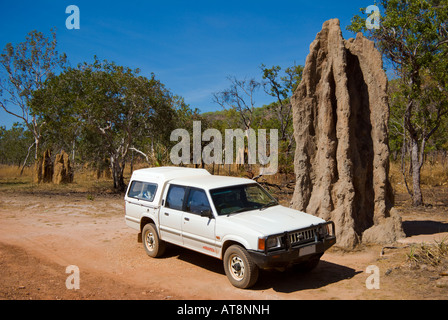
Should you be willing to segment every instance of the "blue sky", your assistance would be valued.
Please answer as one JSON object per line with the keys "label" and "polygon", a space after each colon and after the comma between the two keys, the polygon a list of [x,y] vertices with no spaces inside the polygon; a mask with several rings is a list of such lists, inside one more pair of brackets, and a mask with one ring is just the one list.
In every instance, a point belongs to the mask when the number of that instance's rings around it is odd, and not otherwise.
{"label": "blue sky", "polygon": [[[239,79],[254,78],[261,80],[261,73],[259,67],[262,63],[268,66],[279,65],[284,69],[295,64],[304,64],[310,45],[326,20],[336,18],[340,19],[345,39],[354,35],[344,30],[354,14],[358,14],[360,8],[373,4],[375,0],[337,1],[242,0],[218,1],[155,1],[151,0],[107,1],[62,0],[16,1],[0,0],[0,51],[9,43],[15,44],[24,41],[27,33],[32,30],[38,30],[49,36],[51,28],[56,27],[59,52],[65,52],[72,66],[84,61],[92,62],[94,55],[121,65],[140,69],[143,75],[149,76],[151,72],[172,92],[183,97],[190,107],[199,109],[203,112],[220,110],[219,106],[212,103],[212,94],[229,87],[228,76],[234,76]],[[69,15],[64,12],[69,5],[77,5],[80,11],[80,30],[67,30],[65,23]],[[0,109],[0,125],[9,127],[17,120]],[[260,90],[255,102],[260,106],[274,101]]]}

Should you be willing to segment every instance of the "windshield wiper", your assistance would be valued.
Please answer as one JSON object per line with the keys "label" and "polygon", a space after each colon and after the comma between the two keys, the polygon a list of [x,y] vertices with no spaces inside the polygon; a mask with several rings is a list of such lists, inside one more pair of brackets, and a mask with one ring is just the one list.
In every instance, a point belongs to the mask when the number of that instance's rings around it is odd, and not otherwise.
{"label": "windshield wiper", "polygon": [[244,212],[246,211],[260,209],[258,210],[262,211],[272,206],[278,205],[278,202],[276,201],[272,201],[268,203],[263,205],[262,207],[256,208],[250,208],[244,207],[236,210],[228,214],[227,216],[232,215],[238,213]]}
{"label": "windshield wiper", "polygon": [[232,214],[240,213],[246,211],[250,210],[247,208],[241,208],[228,214],[228,216]]}
{"label": "windshield wiper", "polygon": [[272,201],[268,203],[259,208],[260,211],[262,211],[272,206],[278,205],[278,202],[276,201]]}

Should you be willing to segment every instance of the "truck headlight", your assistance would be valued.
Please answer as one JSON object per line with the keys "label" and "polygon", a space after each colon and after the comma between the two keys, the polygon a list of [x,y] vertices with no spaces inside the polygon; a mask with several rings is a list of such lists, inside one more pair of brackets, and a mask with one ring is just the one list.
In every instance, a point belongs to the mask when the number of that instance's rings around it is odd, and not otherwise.
{"label": "truck headlight", "polygon": [[325,225],[321,225],[319,229],[319,233],[321,237],[325,237],[325,236],[329,235],[329,225],[327,224],[323,224]]}
{"label": "truck headlight", "polygon": [[281,236],[277,236],[275,237],[271,237],[266,240],[266,246],[268,250],[273,249],[281,248],[282,246],[282,238]]}
{"label": "truck headlight", "polygon": [[273,236],[271,237],[263,238],[259,238],[258,241],[258,249],[262,251],[268,250],[266,251],[278,249],[283,247],[283,243],[282,236]]}

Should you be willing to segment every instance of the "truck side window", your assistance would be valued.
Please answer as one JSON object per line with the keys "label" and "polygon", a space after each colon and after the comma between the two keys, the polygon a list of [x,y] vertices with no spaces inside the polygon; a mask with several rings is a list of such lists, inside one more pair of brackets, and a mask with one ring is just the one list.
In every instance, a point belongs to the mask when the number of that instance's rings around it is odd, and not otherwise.
{"label": "truck side window", "polygon": [[151,202],[155,199],[154,198],[157,188],[157,184],[147,183],[142,182],[138,181],[133,181],[127,196],[134,198]]}
{"label": "truck side window", "polygon": [[211,210],[209,202],[206,195],[204,191],[199,189],[190,189],[190,191],[187,200],[187,204],[186,211],[190,212],[191,213],[200,215],[202,211],[204,211]]}
{"label": "truck side window", "polygon": [[166,201],[166,207],[169,208],[177,210],[182,210],[183,208],[183,204],[186,188],[181,186],[171,185],[169,190],[168,193]]}
{"label": "truck side window", "polygon": [[145,183],[143,188],[143,192],[142,196],[143,200],[146,200],[151,202],[155,199],[154,198],[157,188],[157,186],[158,185]]}
{"label": "truck side window", "polygon": [[137,181],[133,181],[129,191],[128,194],[128,196],[133,198],[137,198],[141,191],[143,184],[142,182]]}

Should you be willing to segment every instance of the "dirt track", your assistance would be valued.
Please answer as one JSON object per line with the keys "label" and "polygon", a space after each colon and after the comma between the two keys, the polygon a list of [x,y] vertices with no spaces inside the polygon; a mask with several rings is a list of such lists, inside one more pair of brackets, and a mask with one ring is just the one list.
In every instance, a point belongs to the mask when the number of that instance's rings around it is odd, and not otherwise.
{"label": "dirt track", "polygon": [[[137,238],[136,232],[125,225],[122,198],[117,196],[102,196],[90,201],[84,194],[33,195],[2,193],[0,197],[0,270],[0,299],[143,299],[172,300],[195,299],[244,300],[331,299],[448,299],[448,289],[435,287],[434,271],[413,271],[406,267],[406,248],[387,250],[384,257],[380,258],[381,246],[369,246],[349,253],[336,248],[326,253],[318,267],[309,274],[298,274],[291,271],[263,271],[256,286],[250,290],[240,290],[231,286],[225,275],[221,261],[178,247],[169,247],[163,259],[152,259],[147,256]],[[436,216],[436,221],[427,221],[426,217],[407,217],[408,242],[416,240],[419,236],[440,239],[448,236],[448,223],[447,214]],[[75,265],[80,269],[80,290],[70,290],[66,289],[66,266]],[[371,275],[366,273],[368,265],[377,265],[380,270],[380,290],[367,290],[366,279]],[[427,231],[419,231],[418,225],[426,226]]]}

